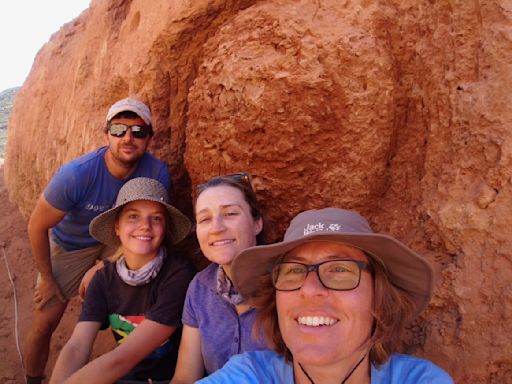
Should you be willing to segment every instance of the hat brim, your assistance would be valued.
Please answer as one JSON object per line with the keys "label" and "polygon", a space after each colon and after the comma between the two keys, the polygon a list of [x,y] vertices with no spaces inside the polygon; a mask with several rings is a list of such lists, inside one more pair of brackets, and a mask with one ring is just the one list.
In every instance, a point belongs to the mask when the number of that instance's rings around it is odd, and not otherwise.
{"label": "hat brim", "polygon": [[128,199],[122,204],[104,212],[93,219],[89,226],[89,232],[96,240],[106,245],[117,246],[121,245],[119,238],[116,234],[114,226],[117,217],[120,210],[127,204],[134,201],[145,200],[158,202],[165,207],[169,221],[167,224],[167,234],[172,244],[177,244],[189,234],[192,227],[190,220],[177,209],[171,205],[160,200],[147,197],[143,198],[137,197],[132,199]]}
{"label": "hat brim", "polygon": [[385,267],[391,282],[408,293],[415,304],[416,309],[415,314],[421,313],[427,306],[433,293],[434,283],[434,274],[432,268],[428,262],[420,256],[392,237],[383,234],[365,233],[347,233],[327,234],[323,233],[309,236],[291,241],[252,247],[241,252],[234,260],[231,267],[233,284],[241,295],[248,300],[256,296],[259,288],[259,282],[262,275],[270,273],[271,268],[278,258],[294,248],[306,242],[319,241],[324,241],[348,244],[370,254],[381,262]]}

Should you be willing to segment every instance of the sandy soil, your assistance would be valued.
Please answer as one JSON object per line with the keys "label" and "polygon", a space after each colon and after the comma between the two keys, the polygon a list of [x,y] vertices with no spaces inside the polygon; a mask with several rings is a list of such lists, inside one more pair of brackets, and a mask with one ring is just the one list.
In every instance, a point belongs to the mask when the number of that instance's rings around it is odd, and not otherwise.
{"label": "sandy soil", "polygon": [[[0,331],[0,383],[11,384],[24,382],[23,367],[17,345],[22,348],[24,339],[30,324],[32,308],[32,294],[36,279],[37,272],[31,255],[26,228],[26,221],[19,212],[18,208],[9,201],[7,191],[4,184],[3,168],[0,167],[0,226],[1,230],[0,235]],[[53,337],[49,360],[47,365],[46,374],[48,378],[59,352],[69,336],[75,323],[80,310],[80,301],[75,298],[70,304],[62,321]],[[101,332],[96,342],[93,357],[113,347],[112,337],[109,331]],[[14,285],[11,284],[8,271],[10,271]],[[14,291],[17,295],[15,300]]]}

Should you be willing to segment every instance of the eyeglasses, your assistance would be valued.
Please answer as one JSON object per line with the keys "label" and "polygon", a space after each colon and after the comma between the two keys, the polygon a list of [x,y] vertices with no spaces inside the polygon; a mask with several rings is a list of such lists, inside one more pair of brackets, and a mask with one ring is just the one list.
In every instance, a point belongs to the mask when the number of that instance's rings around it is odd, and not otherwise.
{"label": "eyeglasses", "polygon": [[250,174],[243,172],[239,172],[241,173],[235,173],[227,175],[217,176],[214,177],[210,179],[206,182],[201,184],[198,184],[197,189],[199,192],[207,188],[207,187],[217,185],[214,180],[226,178],[235,180],[240,181],[248,185],[251,190],[252,190],[252,179]]}
{"label": "eyeglasses", "polygon": [[134,138],[139,139],[147,138],[150,134],[150,127],[143,125],[129,125],[116,123],[110,125],[108,130],[111,136],[120,138],[125,136],[126,132],[130,129],[131,133]]}
{"label": "eyeglasses", "polygon": [[299,290],[303,285],[309,273],[315,271],[319,280],[324,287],[332,290],[343,291],[355,289],[359,285],[361,274],[361,270],[370,268],[369,264],[360,260],[339,259],[326,261],[316,264],[310,265],[297,262],[279,262],[273,266],[271,272],[273,284],[276,290],[283,291],[290,291]]}

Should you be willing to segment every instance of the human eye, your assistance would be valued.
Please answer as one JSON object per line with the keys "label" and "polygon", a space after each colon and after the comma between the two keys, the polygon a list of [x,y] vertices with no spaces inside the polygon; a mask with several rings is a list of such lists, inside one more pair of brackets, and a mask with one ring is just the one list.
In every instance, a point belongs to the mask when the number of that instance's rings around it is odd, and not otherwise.
{"label": "human eye", "polygon": [[304,266],[300,264],[290,263],[286,264],[282,264],[282,271],[283,272],[287,275],[289,275],[304,274],[306,270]]}
{"label": "human eye", "polygon": [[358,265],[351,261],[346,260],[348,261],[332,261],[325,263],[324,267],[326,272],[330,273],[331,274],[341,275],[346,274],[352,274],[357,272],[357,266]]}
{"label": "human eye", "polygon": [[127,215],[127,219],[133,221],[138,219],[139,217],[140,216],[136,213],[130,213]]}
{"label": "human eye", "polygon": [[199,224],[207,223],[208,222],[212,219],[211,218],[210,216],[201,216],[197,218],[196,217],[196,222]]}
{"label": "human eye", "polygon": [[161,215],[154,215],[152,218],[153,221],[156,222],[162,222],[164,221],[164,217]]}

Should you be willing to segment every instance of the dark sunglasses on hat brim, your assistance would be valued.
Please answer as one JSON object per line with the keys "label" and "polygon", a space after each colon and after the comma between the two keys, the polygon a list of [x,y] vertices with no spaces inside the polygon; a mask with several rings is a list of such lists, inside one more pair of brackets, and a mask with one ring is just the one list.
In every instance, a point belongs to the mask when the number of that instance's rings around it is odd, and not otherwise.
{"label": "dark sunglasses on hat brim", "polygon": [[128,125],[119,123],[109,124],[108,130],[109,134],[114,137],[120,138],[125,136],[126,133],[130,128],[131,134],[134,138],[141,139],[146,138],[151,135],[151,127],[144,125]]}
{"label": "dark sunglasses on hat brim", "polygon": [[209,182],[215,179],[220,178],[226,178],[235,180],[240,181],[248,185],[252,191],[252,179],[250,174],[243,172],[238,172],[240,173],[236,173],[225,175],[216,176],[210,179],[204,183],[198,184],[197,189],[199,192],[208,187]]}

